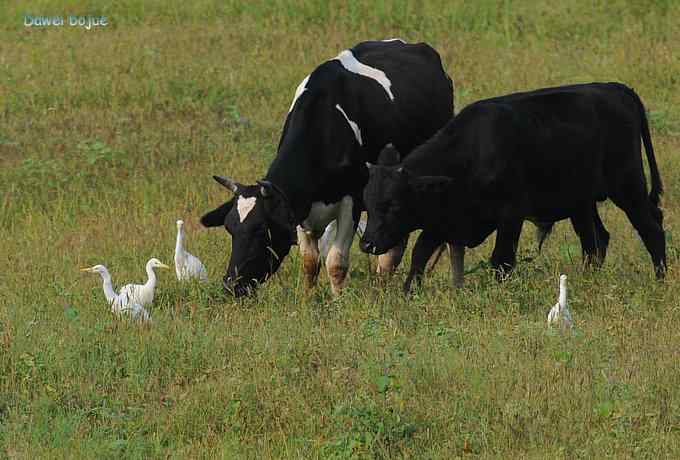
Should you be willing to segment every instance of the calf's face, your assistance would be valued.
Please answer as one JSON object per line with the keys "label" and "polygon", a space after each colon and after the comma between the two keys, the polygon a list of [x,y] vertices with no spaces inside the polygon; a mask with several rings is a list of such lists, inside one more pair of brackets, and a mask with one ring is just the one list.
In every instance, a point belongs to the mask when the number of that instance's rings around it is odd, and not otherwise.
{"label": "calf's face", "polygon": [[216,181],[230,190],[235,194],[234,198],[202,217],[201,222],[206,228],[223,225],[232,237],[232,249],[231,258],[223,282],[225,289],[238,297],[246,294],[256,288],[258,284],[262,283],[279,268],[282,260],[289,252],[291,245],[295,243],[295,226],[291,219],[292,215],[284,199],[267,182],[260,182],[256,185],[241,185],[227,178],[214,176]]}
{"label": "calf's face", "polygon": [[365,252],[373,254],[382,254],[398,244],[411,230],[414,224],[411,209],[410,189],[406,175],[403,168],[380,166],[367,164],[369,171],[369,180],[363,191],[364,202],[368,215],[367,227],[360,243],[360,249]]}
{"label": "calf's face", "polygon": [[442,176],[427,176],[415,177],[402,166],[380,166],[367,164],[369,171],[369,180],[364,189],[363,196],[368,215],[366,230],[360,242],[360,249],[366,253],[375,254],[383,254],[396,245],[412,231],[423,226],[428,212],[440,212],[440,209],[427,209],[434,203],[441,203],[442,193],[446,191],[452,179]]}

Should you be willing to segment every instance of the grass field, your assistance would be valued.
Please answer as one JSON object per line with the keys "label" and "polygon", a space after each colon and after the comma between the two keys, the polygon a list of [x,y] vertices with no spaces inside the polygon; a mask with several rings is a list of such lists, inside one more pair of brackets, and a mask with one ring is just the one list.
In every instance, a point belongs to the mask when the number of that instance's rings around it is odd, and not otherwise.
{"label": "grass field", "polygon": [[[680,269],[680,28],[680,3],[673,0],[475,1],[377,2],[270,1],[34,1],[31,10],[14,1],[0,3],[0,458],[443,458],[676,458],[680,457]],[[456,110],[480,98],[543,86],[592,81],[622,81],[636,89],[647,106],[658,163],[667,190],[663,199],[670,269],[665,284],[654,283],[651,261],[622,212],[607,202],[601,208],[602,219],[612,235],[608,259],[600,272],[582,269],[578,240],[567,222],[560,223],[539,257],[520,264],[510,280],[499,286],[487,270],[473,271],[460,293],[449,289],[448,263],[443,263],[411,299],[399,293],[404,269],[388,282],[377,280],[355,245],[348,289],[333,300],[325,275],[314,292],[304,291],[298,250],[293,250],[278,274],[253,297],[238,301],[223,295],[220,281],[229,257],[230,239],[224,230],[202,230],[197,219],[228,196],[209,176],[223,173],[249,183],[262,176],[274,155],[282,125],[297,83],[317,65],[360,40],[396,37],[433,44],[455,82]],[[107,310],[98,276],[80,273],[78,268],[104,262],[118,285],[142,281],[144,262],[154,256],[171,265],[177,218],[186,220],[189,250],[205,261],[212,279],[208,286],[180,286],[172,272],[161,272],[150,329],[115,321]],[[556,299],[558,274],[569,274],[571,309],[578,329],[569,337],[548,332],[544,319]],[[23,15],[105,14],[111,26],[96,30],[23,27]],[[537,253],[531,225],[527,223],[520,245],[520,259]],[[468,255],[468,270],[489,257],[494,237]]]}

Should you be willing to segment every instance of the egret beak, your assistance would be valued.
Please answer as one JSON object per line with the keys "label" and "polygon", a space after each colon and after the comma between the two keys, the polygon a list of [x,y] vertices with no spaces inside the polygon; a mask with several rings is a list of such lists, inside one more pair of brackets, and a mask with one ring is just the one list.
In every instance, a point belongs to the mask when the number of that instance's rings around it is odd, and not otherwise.
{"label": "egret beak", "polygon": [[158,267],[160,268],[169,269],[171,268],[167,265],[165,264],[160,264]]}
{"label": "egret beak", "polygon": [[92,270],[92,268],[81,268],[80,271],[83,272],[91,272]]}

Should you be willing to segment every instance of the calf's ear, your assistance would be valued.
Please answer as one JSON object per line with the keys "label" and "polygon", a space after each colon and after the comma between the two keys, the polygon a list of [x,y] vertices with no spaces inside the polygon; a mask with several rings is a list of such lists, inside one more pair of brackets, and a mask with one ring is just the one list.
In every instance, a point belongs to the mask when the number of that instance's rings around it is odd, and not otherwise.
{"label": "calf's ear", "polygon": [[205,227],[213,227],[220,226],[224,225],[226,216],[232,208],[234,203],[234,198],[213,210],[209,212],[202,216],[200,220],[201,224]]}
{"label": "calf's ear", "polygon": [[378,157],[377,164],[383,166],[393,166],[398,164],[401,160],[401,153],[390,143],[383,148]]}
{"label": "calf's ear", "polygon": [[409,179],[409,183],[416,193],[439,193],[445,191],[452,182],[451,178],[444,176],[422,176]]}

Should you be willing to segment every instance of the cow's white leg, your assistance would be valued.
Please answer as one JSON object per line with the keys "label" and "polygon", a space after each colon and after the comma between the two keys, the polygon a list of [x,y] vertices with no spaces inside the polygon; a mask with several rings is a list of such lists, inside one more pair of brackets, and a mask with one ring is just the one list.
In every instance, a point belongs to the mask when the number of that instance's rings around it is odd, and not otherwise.
{"label": "cow's white leg", "polygon": [[301,226],[297,226],[297,232],[298,242],[302,256],[304,277],[306,287],[310,288],[314,286],[319,272],[320,265],[319,256],[318,241],[312,234],[312,232],[305,231]]}
{"label": "cow's white leg", "polygon": [[395,269],[395,267],[393,262],[394,256],[392,253],[395,248],[392,248],[386,253],[378,256],[377,266],[376,273],[380,275],[389,275],[393,273]]}
{"label": "cow's white leg", "polygon": [[404,254],[407,242],[407,237],[396,246],[387,251],[386,253],[378,256],[378,262],[376,272],[380,275],[389,275],[393,274],[400,262]]}
{"label": "cow's white leg", "polygon": [[456,288],[462,288],[464,283],[464,266],[465,246],[448,243],[451,266],[453,287]]}
{"label": "cow's white leg", "polygon": [[341,200],[338,212],[337,221],[337,233],[328,254],[326,261],[327,270],[331,284],[331,288],[334,295],[339,295],[345,281],[349,266],[349,253],[355,230],[355,226],[352,215],[353,201],[351,197],[345,196]]}

